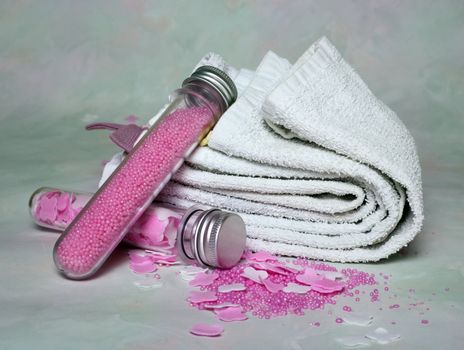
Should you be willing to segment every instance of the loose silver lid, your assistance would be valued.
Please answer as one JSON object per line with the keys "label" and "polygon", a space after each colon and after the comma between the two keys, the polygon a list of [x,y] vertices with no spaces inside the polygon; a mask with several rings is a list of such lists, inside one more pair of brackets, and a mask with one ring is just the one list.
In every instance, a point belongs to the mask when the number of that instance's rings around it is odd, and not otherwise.
{"label": "loose silver lid", "polygon": [[245,249],[246,237],[246,230],[244,222],[239,215],[215,209],[211,209],[205,210],[200,207],[196,206],[189,209],[184,215],[178,229],[176,242],[178,254],[182,260],[189,263],[196,262],[203,266],[225,268],[229,268],[237,264],[240,260]]}
{"label": "loose silver lid", "polygon": [[194,71],[190,77],[183,81],[183,86],[195,80],[200,80],[207,83],[215,89],[221,96],[225,103],[227,108],[234,103],[237,98],[237,90],[235,85],[231,78],[223,71],[213,66],[205,65],[206,66],[201,66]]}

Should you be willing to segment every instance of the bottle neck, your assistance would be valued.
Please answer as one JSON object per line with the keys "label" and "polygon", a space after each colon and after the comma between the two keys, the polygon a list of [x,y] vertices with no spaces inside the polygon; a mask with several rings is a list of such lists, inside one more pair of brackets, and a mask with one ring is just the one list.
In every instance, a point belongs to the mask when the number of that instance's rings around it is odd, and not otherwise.
{"label": "bottle neck", "polygon": [[199,80],[191,80],[181,88],[175,91],[177,96],[183,96],[185,102],[188,107],[198,107],[205,106],[209,108],[212,112],[215,118],[217,119],[227,110],[227,105],[222,96],[210,85],[206,82]]}

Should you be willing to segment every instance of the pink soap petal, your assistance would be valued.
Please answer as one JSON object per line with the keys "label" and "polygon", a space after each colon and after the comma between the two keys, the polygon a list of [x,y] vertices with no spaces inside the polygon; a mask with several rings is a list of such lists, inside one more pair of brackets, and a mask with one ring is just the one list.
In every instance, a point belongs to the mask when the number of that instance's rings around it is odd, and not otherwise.
{"label": "pink soap petal", "polygon": [[252,253],[248,251],[248,252],[245,253],[245,259],[258,262],[273,261],[277,260],[277,257],[276,257],[270,253],[265,251],[260,251],[253,253]]}
{"label": "pink soap petal", "polygon": [[321,294],[328,294],[333,293],[338,291],[339,290],[328,289],[322,288],[324,287],[316,286],[311,286],[311,288],[312,290],[317,292]]}
{"label": "pink soap petal", "polygon": [[183,280],[189,281],[193,280],[198,273],[208,271],[208,269],[207,268],[203,268],[196,266],[185,266],[179,271],[180,275]]}
{"label": "pink soap petal", "polygon": [[158,206],[154,207],[152,207],[148,210],[150,210],[149,214],[155,216],[159,219],[157,220],[165,221],[171,218],[175,218],[179,219],[183,216],[178,212],[169,208]]}
{"label": "pink soap petal", "polygon": [[143,216],[142,214],[142,217],[137,220],[134,225],[133,224],[129,231],[135,234],[142,234],[142,229],[143,219],[142,221]]}
{"label": "pink soap petal", "polygon": [[288,272],[295,274],[300,272],[300,270],[293,267],[288,266],[285,264],[279,261],[275,261],[267,263],[282,270]]}
{"label": "pink soap petal", "polygon": [[288,275],[292,273],[298,272],[298,270],[290,268],[286,266],[278,264],[263,262],[255,262],[250,264],[252,265],[251,266],[259,270],[264,270],[272,272],[283,275]]}
{"label": "pink soap petal", "polygon": [[344,286],[344,284],[340,282],[332,280],[325,278],[323,278],[318,280],[314,280],[311,284],[314,290],[319,291],[324,291],[324,290],[330,293],[330,292],[339,291],[343,290]]}
{"label": "pink soap petal", "polygon": [[217,300],[217,297],[215,293],[211,291],[191,291],[189,294],[188,300],[193,303],[197,303],[215,301]]}
{"label": "pink soap petal", "polygon": [[178,263],[177,260],[177,256],[173,254],[165,254],[153,251],[150,251],[149,254],[150,257],[153,262],[166,265],[170,265]]}
{"label": "pink soap petal", "polygon": [[205,309],[218,309],[230,307],[236,307],[240,305],[232,303],[226,302],[225,303],[217,304],[205,304],[203,305]]}
{"label": "pink soap petal", "polygon": [[133,251],[129,251],[129,258],[131,262],[132,263],[137,264],[149,262],[152,262],[149,256],[144,253],[142,252],[144,251],[131,250]]}
{"label": "pink soap petal", "polygon": [[199,323],[194,325],[193,325],[189,332],[191,333],[198,336],[206,336],[213,337],[218,336],[222,334],[224,330],[223,326],[218,324],[210,324],[212,325]]}
{"label": "pink soap petal", "polygon": [[242,283],[233,283],[235,284],[220,285],[218,288],[218,292],[223,293],[227,293],[235,291],[242,291],[246,289],[246,286]]}
{"label": "pink soap petal", "polygon": [[130,265],[129,265],[133,272],[138,273],[150,273],[156,271],[157,269],[156,265],[151,261],[145,261],[147,262],[135,263],[130,263]]}
{"label": "pink soap petal", "polygon": [[323,279],[323,276],[319,275],[315,270],[310,268],[306,268],[303,273],[296,276],[296,280],[302,284],[311,285],[316,281]]}
{"label": "pink soap petal", "polygon": [[39,215],[39,219],[44,222],[52,223],[56,220],[57,214],[57,198],[55,197],[48,198],[47,196],[42,196],[39,203],[40,209],[38,213]]}
{"label": "pink soap petal", "polygon": [[88,196],[84,195],[77,195],[73,193],[72,196],[72,203],[74,208],[78,208],[80,210],[84,207],[89,200]]}
{"label": "pink soap petal", "polygon": [[158,220],[155,216],[144,215],[143,219],[143,223],[141,226],[141,233],[148,237],[150,241],[154,243],[161,242],[164,237],[164,231],[168,223],[163,221]]}
{"label": "pink soap petal", "polygon": [[57,200],[57,208],[59,211],[63,211],[68,208],[68,207],[71,203],[70,204],[71,197],[68,193],[64,192],[61,192]]}
{"label": "pink soap petal", "polygon": [[287,293],[293,293],[304,294],[310,291],[311,289],[311,287],[303,285],[290,282],[283,289],[284,292]]}
{"label": "pink soap petal", "polygon": [[324,272],[320,271],[324,277],[331,280],[335,280],[344,279],[345,276],[341,273],[336,271],[322,271]]}
{"label": "pink soap petal", "polygon": [[59,191],[51,191],[46,193],[45,194],[45,195],[48,199],[55,198],[57,199],[59,196],[61,192]]}
{"label": "pink soap petal", "polygon": [[193,280],[189,282],[189,285],[194,286],[206,286],[211,284],[220,276],[216,273],[206,273],[202,272],[197,274]]}
{"label": "pink soap petal", "polygon": [[272,293],[275,293],[282,290],[284,287],[284,285],[282,284],[272,282],[269,278],[265,278],[267,279],[261,279],[262,284],[266,287],[266,289]]}
{"label": "pink soap petal", "polygon": [[310,267],[306,267],[302,273],[308,277],[316,279],[322,278],[323,276],[322,274],[326,272],[327,271],[324,271],[316,270]]}
{"label": "pink soap petal", "polygon": [[262,280],[267,278],[268,277],[268,273],[266,271],[262,270],[256,270],[252,267],[247,266],[243,271],[241,275],[242,276],[251,280],[257,283],[258,283],[262,284]]}
{"label": "pink soap petal", "polygon": [[174,247],[175,245],[176,238],[177,234],[177,229],[180,223],[179,219],[172,217],[168,218],[169,222],[164,232],[164,236],[167,241],[167,246],[170,247]]}
{"label": "pink soap petal", "polygon": [[227,322],[236,321],[240,321],[248,319],[248,318],[243,312],[242,308],[240,306],[238,307],[229,307],[221,309],[217,309],[213,311],[218,316],[219,320],[221,320]]}
{"label": "pink soap petal", "polygon": [[329,279],[324,277],[324,276],[319,274],[314,270],[310,268],[306,268],[304,273],[296,276],[296,280],[301,283],[306,285],[310,285],[314,291],[321,293],[326,294],[343,290],[344,284],[338,281]]}
{"label": "pink soap petal", "polygon": [[303,274],[301,275],[297,275],[295,279],[299,282],[306,285],[311,285],[311,283],[314,279]]}

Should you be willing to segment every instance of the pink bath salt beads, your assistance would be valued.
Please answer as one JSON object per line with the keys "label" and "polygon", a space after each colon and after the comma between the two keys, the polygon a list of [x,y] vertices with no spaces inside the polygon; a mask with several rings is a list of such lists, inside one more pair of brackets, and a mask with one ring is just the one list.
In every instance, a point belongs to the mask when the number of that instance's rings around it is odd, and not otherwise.
{"label": "pink bath salt beads", "polygon": [[[335,304],[336,296],[349,296],[350,290],[356,286],[376,284],[374,276],[354,269],[342,270],[343,280],[340,279],[335,268],[327,264],[311,262],[303,259],[297,259],[292,266],[300,266],[304,269],[292,268],[275,257],[264,254],[257,254],[260,260],[264,256],[267,264],[268,269],[256,270],[256,260],[242,260],[242,263],[228,270],[215,270],[216,277],[207,284],[202,286],[203,292],[214,293],[214,302],[191,301],[192,305],[200,309],[211,308],[211,305],[225,305],[230,304],[239,306],[244,313],[248,313],[259,318],[268,318],[290,314],[302,315],[307,310],[321,309],[327,304]],[[299,277],[304,275],[313,278],[314,290],[307,277],[303,279],[306,283],[299,282]],[[236,290],[228,288],[232,285],[245,286]],[[280,270],[274,268],[276,266],[290,267],[287,269]],[[325,273],[332,278],[336,275],[336,279],[325,278]],[[245,253],[245,257],[254,256]]]}
{"label": "pink bath salt beads", "polygon": [[163,119],[154,129],[150,130],[87,205],[80,214],[79,218],[74,221],[55,246],[54,257],[57,268],[70,278],[84,278],[94,273],[121,240],[134,222],[134,218],[138,218],[157,192],[161,189],[181,163],[185,155],[193,145],[197,144],[199,135],[214,122],[213,113],[206,107],[179,108]]}

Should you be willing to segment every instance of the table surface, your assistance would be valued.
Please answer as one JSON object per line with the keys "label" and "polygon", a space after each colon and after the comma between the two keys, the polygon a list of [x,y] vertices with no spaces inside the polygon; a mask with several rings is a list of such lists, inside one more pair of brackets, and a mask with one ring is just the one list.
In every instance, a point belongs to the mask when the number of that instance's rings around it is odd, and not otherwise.
{"label": "table surface", "polygon": [[[464,41],[464,3],[457,1],[384,2],[244,1],[149,2],[130,0],[116,2],[32,1],[2,1],[0,12],[0,349],[253,349],[258,346],[270,349],[315,349],[344,348],[335,339],[343,335],[360,334],[380,326],[401,334],[401,339],[386,348],[411,349],[462,348],[464,344],[464,261],[463,257],[464,187],[464,116]],[[86,123],[98,120],[121,122],[131,113],[146,121],[162,104],[168,95],[189,72],[195,62],[208,51],[218,52],[236,66],[254,68],[269,49],[293,61],[322,34],[329,37],[377,95],[396,111],[416,139],[422,166],[425,201],[425,224],[422,232],[409,246],[407,252],[376,264],[352,265],[364,271],[391,274],[390,291],[378,303],[362,302],[355,309],[374,314],[374,322],[368,329],[336,324],[333,315],[339,313],[344,303],[302,315],[227,324],[224,335],[213,339],[194,337],[187,332],[194,322],[214,322],[213,315],[190,308],[185,299],[188,289],[175,273],[175,268],[161,270],[163,288],[142,292],[132,284],[138,277],[129,270],[126,250],[119,249],[97,277],[85,282],[68,281],[56,274],[50,254],[58,234],[32,226],[26,202],[35,188],[45,185],[84,190],[94,190],[101,170],[100,162],[116,151],[103,133],[87,133],[82,129]],[[408,304],[422,300],[428,308],[422,316],[417,309],[408,310]],[[402,306],[398,309],[388,308],[394,302]],[[320,327],[310,327],[314,321],[322,322]]]}

